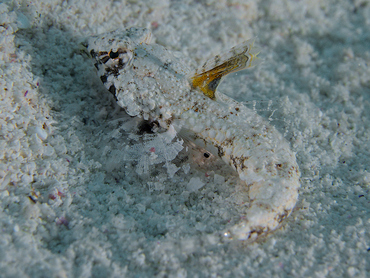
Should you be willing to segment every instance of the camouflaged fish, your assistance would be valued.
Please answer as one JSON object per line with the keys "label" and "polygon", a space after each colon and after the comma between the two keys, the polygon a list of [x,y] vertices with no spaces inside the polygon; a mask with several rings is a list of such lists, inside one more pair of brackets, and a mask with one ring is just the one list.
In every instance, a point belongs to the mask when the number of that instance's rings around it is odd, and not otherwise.
{"label": "camouflaged fish", "polygon": [[124,108],[129,115],[141,117],[146,120],[155,121],[165,128],[173,124],[178,132],[185,132],[195,144],[220,157],[236,171],[248,190],[250,202],[244,213],[241,222],[224,232],[225,236],[246,240],[252,240],[277,228],[284,218],[289,216],[297,201],[300,175],[295,156],[288,143],[279,132],[264,119],[253,111],[216,90],[223,77],[229,73],[251,67],[257,64],[256,51],[253,45],[253,40],[249,40],[210,60],[196,71],[190,71],[164,47],[150,42],[152,33],[142,28],[131,28],[126,30],[113,32],[89,38],[85,44],[87,50],[93,58],[100,78],[106,87],[115,97],[119,105]]}

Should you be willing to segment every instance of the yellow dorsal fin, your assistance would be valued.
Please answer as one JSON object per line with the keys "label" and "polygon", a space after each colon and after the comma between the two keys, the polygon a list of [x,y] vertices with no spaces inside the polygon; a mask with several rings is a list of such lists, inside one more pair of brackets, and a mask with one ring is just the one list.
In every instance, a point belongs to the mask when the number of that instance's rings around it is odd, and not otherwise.
{"label": "yellow dorsal fin", "polygon": [[208,97],[215,100],[215,94],[217,87],[224,76],[230,73],[252,67],[259,64],[257,60],[258,50],[253,47],[254,39],[250,39],[232,48],[227,52],[220,54],[209,60],[190,77],[190,81],[193,87],[199,89]]}

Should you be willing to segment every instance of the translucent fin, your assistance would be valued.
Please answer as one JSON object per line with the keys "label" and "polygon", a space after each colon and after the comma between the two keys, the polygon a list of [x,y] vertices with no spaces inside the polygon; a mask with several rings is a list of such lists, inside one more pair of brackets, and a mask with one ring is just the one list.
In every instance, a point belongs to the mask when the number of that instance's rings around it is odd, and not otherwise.
{"label": "translucent fin", "polygon": [[222,78],[227,74],[238,71],[258,65],[260,63],[257,57],[259,53],[258,49],[253,46],[255,39],[250,39],[240,44],[221,54],[217,55],[213,58],[209,60],[189,78],[192,86],[199,89],[207,96],[212,99],[215,99],[215,92]]}

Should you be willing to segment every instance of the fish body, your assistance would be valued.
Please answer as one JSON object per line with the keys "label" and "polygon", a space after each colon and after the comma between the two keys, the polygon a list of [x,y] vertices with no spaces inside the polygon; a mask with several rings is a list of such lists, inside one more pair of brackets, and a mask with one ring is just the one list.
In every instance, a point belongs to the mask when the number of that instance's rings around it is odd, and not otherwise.
{"label": "fish body", "polygon": [[248,190],[250,201],[243,214],[241,222],[225,231],[225,236],[246,240],[253,240],[260,236],[276,229],[282,221],[291,213],[298,199],[299,179],[300,175],[295,156],[288,143],[279,132],[264,119],[243,105],[216,90],[222,78],[228,73],[253,66],[257,55],[253,50],[253,41],[247,41],[216,57],[205,63],[200,69],[193,71],[187,69],[179,59],[175,57],[165,47],[150,42],[151,35],[148,30],[141,28],[131,28],[123,31],[117,31],[89,38],[86,42],[87,50],[93,58],[100,78],[106,87],[115,97],[119,105],[124,108],[129,115],[141,117],[146,120],[157,121],[162,127],[167,128],[172,124],[179,132],[185,131],[193,142],[220,157],[236,171]]}

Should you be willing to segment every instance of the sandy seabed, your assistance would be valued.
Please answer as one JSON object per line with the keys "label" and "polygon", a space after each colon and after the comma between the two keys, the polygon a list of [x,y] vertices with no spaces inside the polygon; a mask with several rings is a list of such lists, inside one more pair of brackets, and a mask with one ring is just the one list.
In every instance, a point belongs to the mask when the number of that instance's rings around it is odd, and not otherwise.
{"label": "sandy seabed", "polygon": [[[0,143],[0,277],[368,277],[370,273],[370,175],[369,171],[370,105],[370,3],[366,1],[314,1],[310,0],[212,1],[49,1],[3,1],[0,5],[1,138]],[[174,163],[181,168],[171,179],[160,165],[154,165],[149,175],[139,175],[136,170],[143,155],[139,147],[143,139],[130,131],[139,121],[128,117],[107,92],[96,75],[93,64],[81,52],[79,41],[89,35],[140,25],[152,30],[154,40],[174,52],[189,67],[194,68],[203,61],[255,35],[264,63],[256,68],[229,76],[218,89],[265,117],[286,137],[295,152],[301,173],[301,185],[299,201],[295,209],[279,230],[253,243],[224,239],[219,232],[239,221],[238,206],[244,201],[238,197],[239,178],[212,161],[207,169],[198,160],[192,164],[183,164],[179,157]],[[132,152],[134,145],[138,153],[131,161],[124,155]]]}

